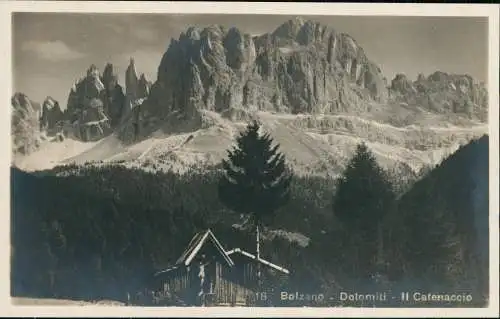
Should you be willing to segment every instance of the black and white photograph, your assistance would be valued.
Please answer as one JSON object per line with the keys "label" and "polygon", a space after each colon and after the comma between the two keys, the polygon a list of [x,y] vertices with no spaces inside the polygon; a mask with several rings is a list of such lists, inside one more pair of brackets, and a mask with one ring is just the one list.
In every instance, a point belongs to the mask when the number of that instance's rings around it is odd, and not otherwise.
{"label": "black and white photograph", "polygon": [[[498,250],[498,198],[491,213],[490,182],[498,183],[498,176],[492,175],[490,149],[498,156],[498,135],[490,140],[493,124],[498,134],[498,105],[490,105],[493,93],[498,104],[498,87],[491,88],[491,53],[490,16],[356,15],[336,14],[335,10],[312,14],[300,12],[175,12],[27,10],[11,11],[10,96],[10,137],[6,157],[10,157],[10,224],[10,288],[11,306],[83,306],[161,308],[200,308],[424,308],[498,308],[498,291],[492,291],[491,264],[490,248]],[[493,107],[497,118],[490,122]],[[494,230],[497,242],[489,241]]]}

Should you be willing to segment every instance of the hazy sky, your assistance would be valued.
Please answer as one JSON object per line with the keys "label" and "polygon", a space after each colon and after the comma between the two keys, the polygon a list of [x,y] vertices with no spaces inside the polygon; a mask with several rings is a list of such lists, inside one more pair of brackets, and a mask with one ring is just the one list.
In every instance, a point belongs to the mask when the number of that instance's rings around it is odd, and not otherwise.
{"label": "hazy sky", "polygon": [[[120,84],[124,85],[124,73],[130,57],[135,57],[137,73],[144,73],[149,80],[154,81],[159,63],[172,37],[176,38],[191,25],[203,26],[219,24],[229,27],[234,26],[247,33],[258,34],[273,31],[276,27],[292,17],[281,15],[183,15],[161,14],[79,14],[57,13],[14,13],[12,18],[13,32],[13,90],[25,93],[33,100],[40,102],[49,95],[60,101],[61,106],[65,108],[69,91],[73,83],[84,75],[90,64],[95,64],[102,71],[107,62],[113,63],[119,76]],[[488,23],[486,18],[466,17],[433,17],[303,16],[310,19],[329,25],[339,31],[348,33],[363,47],[368,57],[380,66],[385,76],[390,80],[397,73],[404,73],[413,80],[419,72],[427,75],[437,70],[452,73],[466,73],[481,81],[487,82]]]}

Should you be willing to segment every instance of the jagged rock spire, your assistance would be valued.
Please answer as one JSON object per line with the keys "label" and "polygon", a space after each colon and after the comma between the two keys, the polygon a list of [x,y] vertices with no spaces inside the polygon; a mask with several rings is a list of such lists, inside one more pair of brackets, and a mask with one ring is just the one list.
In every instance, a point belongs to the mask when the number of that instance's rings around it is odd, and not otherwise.
{"label": "jagged rock spire", "polygon": [[95,64],[91,64],[91,65],[87,71],[87,76],[90,77],[99,77],[100,74],[98,69]]}
{"label": "jagged rock spire", "polygon": [[103,75],[103,83],[108,91],[113,89],[118,83],[117,79],[117,75],[115,74],[113,64],[109,63],[107,63],[104,70]]}
{"label": "jagged rock spire", "polygon": [[128,97],[131,101],[137,97],[137,93],[138,79],[135,68],[135,62],[133,57],[131,57],[130,60],[129,65],[126,70],[125,77],[126,93],[127,99]]}
{"label": "jagged rock spire", "polygon": [[[101,76],[95,64],[92,64],[87,70],[87,76],[82,78],[73,84],[69,94],[66,111],[64,112],[66,120],[73,125],[74,129],[73,133],[75,137],[84,141],[97,140],[112,132],[121,118],[123,113],[124,99],[122,88],[118,83],[113,64],[107,63]],[[47,128],[52,128],[57,119],[58,107],[51,107],[52,113],[46,116],[45,123]]]}

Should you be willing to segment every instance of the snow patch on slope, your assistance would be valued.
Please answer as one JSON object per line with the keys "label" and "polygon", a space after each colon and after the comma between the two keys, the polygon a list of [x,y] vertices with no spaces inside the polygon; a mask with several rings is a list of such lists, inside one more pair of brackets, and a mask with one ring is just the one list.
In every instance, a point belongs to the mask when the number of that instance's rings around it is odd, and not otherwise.
{"label": "snow patch on slope", "polygon": [[16,166],[21,169],[27,171],[32,171],[50,169],[57,165],[59,165],[66,160],[72,157],[85,152],[94,147],[99,142],[83,142],[68,138],[60,142],[51,142],[43,143],[39,149],[27,156],[15,158],[14,161]]}
{"label": "snow patch on slope", "polygon": [[[397,127],[348,115],[326,115],[322,116],[275,114],[262,112],[248,113],[248,119],[257,118],[261,123],[264,131],[268,132],[280,146],[281,151],[287,156],[287,160],[298,174],[337,174],[352,155],[359,143],[365,142],[375,155],[383,167],[388,168],[402,162],[407,164],[417,173],[422,167],[436,165],[446,156],[453,153],[460,145],[487,132],[487,125],[482,125],[466,128],[451,126],[415,126]],[[193,166],[215,165],[227,156],[227,150],[233,145],[237,134],[245,128],[245,121],[231,121],[214,112],[204,111],[203,116],[208,124],[196,131],[179,134],[168,134],[158,130],[150,138],[132,145],[125,145],[114,135],[109,136],[96,143],[86,143],[67,140],[62,143],[52,143],[50,147],[42,153],[51,165],[72,163],[79,164],[95,161],[112,162],[153,171],[160,170],[171,170],[182,172]],[[33,169],[48,168],[43,161],[38,162],[37,155],[23,160],[24,166]],[[73,145],[71,150],[66,149]]]}

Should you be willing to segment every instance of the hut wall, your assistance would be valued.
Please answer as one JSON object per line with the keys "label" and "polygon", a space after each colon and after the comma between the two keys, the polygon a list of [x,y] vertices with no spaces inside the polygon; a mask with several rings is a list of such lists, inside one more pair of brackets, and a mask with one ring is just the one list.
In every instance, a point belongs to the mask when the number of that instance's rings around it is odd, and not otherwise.
{"label": "hut wall", "polygon": [[245,284],[245,280],[243,276],[247,267],[242,269],[234,268],[226,268],[219,265],[218,264],[216,278],[217,276],[216,291],[216,303],[222,305],[247,305],[252,303],[255,297],[255,292],[246,285]]}
{"label": "hut wall", "polygon": [[[268,277],[270,270],[265,265],[261,265],[263,286],[259,288],[257,278],[258,264],[250,261],[243,262],[239,261],[234,267],[229,267],[216,261],[214,267],[206,268],[210,273],[208,278],[213,282],[213,292],[207,295],[212,305],[251,305],[256,303],[256,293],[266,291],[270,288],[277,284]],[[191,267],[190,271],[184,267],[175,270],[163,279],[161,290],[172,292],[182,298],[190,299],[199,292],[201,288],[199,280],[197,276],[198,272],[196,267]],[[274,274],[274,276],[283,277],[278,274]]]}
{"label": "hut wall", "polygon": [[190,273],[185,268],[181,268],[173,273],[171,276],[166,277],[163,281],[163,285],[162,290],[167,291],[174,292],[178,292],[186,290],[190,286],[191,278]]}

